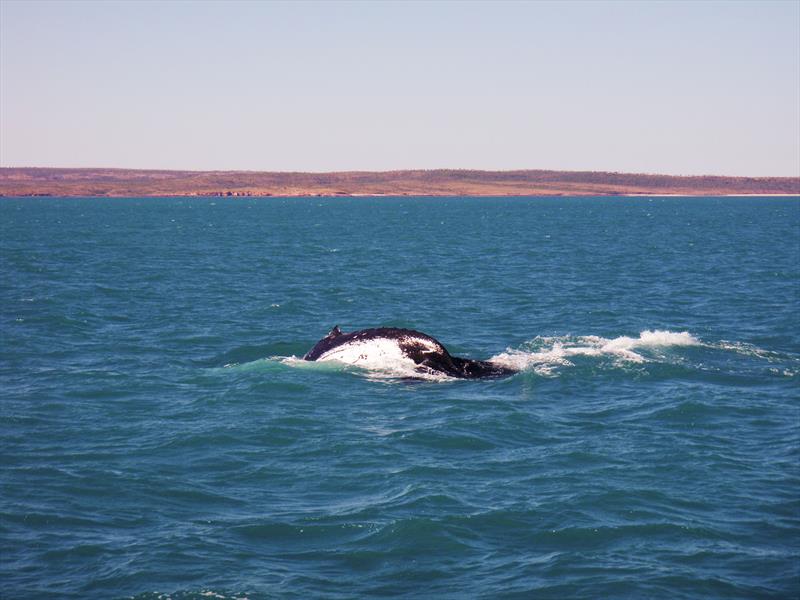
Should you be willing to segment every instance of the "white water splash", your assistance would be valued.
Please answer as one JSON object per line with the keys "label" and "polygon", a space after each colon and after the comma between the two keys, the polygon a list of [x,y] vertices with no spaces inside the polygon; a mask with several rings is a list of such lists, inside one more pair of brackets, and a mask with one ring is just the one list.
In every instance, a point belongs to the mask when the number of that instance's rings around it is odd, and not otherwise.
{"label": "white water splash", "polygon": [[531,370],[542,375],[550,375],[556,367],[572,365],[571,357],[582,356],[602,357],[607,356],[616,360],[634,363],[642,363],[650,360],[637,350],[669,347],[702,345],[701,341],[688,332],[676,332],[661,330],[645,330],[637,337],[622,336],[610,339],[598,336],[583,336],[537,337],[529,343],[527,349],[509,349],[489,359],[493,363],[520,371]]}

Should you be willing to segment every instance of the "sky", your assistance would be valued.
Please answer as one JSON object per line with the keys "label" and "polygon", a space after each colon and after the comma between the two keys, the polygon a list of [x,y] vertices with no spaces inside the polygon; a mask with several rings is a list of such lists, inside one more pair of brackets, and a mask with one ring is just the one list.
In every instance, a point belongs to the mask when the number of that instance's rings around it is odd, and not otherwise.
{"label": "sky", "polygon": [[800,176],[800,1],[624,2],[196,2],[32,1],[0,0],[0,166],[99,167],[218,170],[317,171],[455,168],[587,170],[697,175]]}

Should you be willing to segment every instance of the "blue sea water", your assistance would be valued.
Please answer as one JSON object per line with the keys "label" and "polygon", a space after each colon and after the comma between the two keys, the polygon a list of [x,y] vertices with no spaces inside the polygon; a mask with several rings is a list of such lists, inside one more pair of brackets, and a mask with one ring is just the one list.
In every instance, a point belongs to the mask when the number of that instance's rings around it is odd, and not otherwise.
{"label": "blue sea water", "polygon": [[[797,598],[800,594],[800,206],[796,198],[403,198],[127,199],[2,199],[0,207],[0,598],[352,598],[356,597],[593,598]],[[386,325],[413,328],[437,337],[452,353],[510,364],[522,370],[508,379],[409,381],[387,367],[372,371],[296,360],[336,324],[347,330]]]}

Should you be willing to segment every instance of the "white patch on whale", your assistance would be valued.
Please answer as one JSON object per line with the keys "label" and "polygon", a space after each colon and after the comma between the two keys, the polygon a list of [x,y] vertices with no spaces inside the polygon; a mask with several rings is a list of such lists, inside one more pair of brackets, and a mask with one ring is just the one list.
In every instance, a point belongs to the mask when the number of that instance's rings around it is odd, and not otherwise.
{"label": "white patch on whale", "polygon": [[357,339],[335,347],[319,356],[315,362],[333,361],[373,371],[379,371],[394,376],[413,376],[428,375],[436,379],[451,378],[441,373],[436,373],[415,363],[412,359],[408,357],[401,347],[401,343],[411,343],[422,347],[422,351],[435,354],[441,351],[440,347],[429,340],[418,337],[408,336],[400,339],[378,337],[365,339]]}

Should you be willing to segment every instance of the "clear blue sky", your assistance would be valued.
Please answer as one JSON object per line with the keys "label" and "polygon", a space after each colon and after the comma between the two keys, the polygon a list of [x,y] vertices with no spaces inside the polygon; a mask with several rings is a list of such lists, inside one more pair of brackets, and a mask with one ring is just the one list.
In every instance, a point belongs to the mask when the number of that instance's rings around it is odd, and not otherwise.
{"label": "clear blue sky", "polygon": [[1,0],[0,5],[0,166],[38,166],[331,171],[445,167],[499,169],[532,168],[733,175],[800,175],[800,2],[539,2],[533,3],[385,2],[57,2]]}

